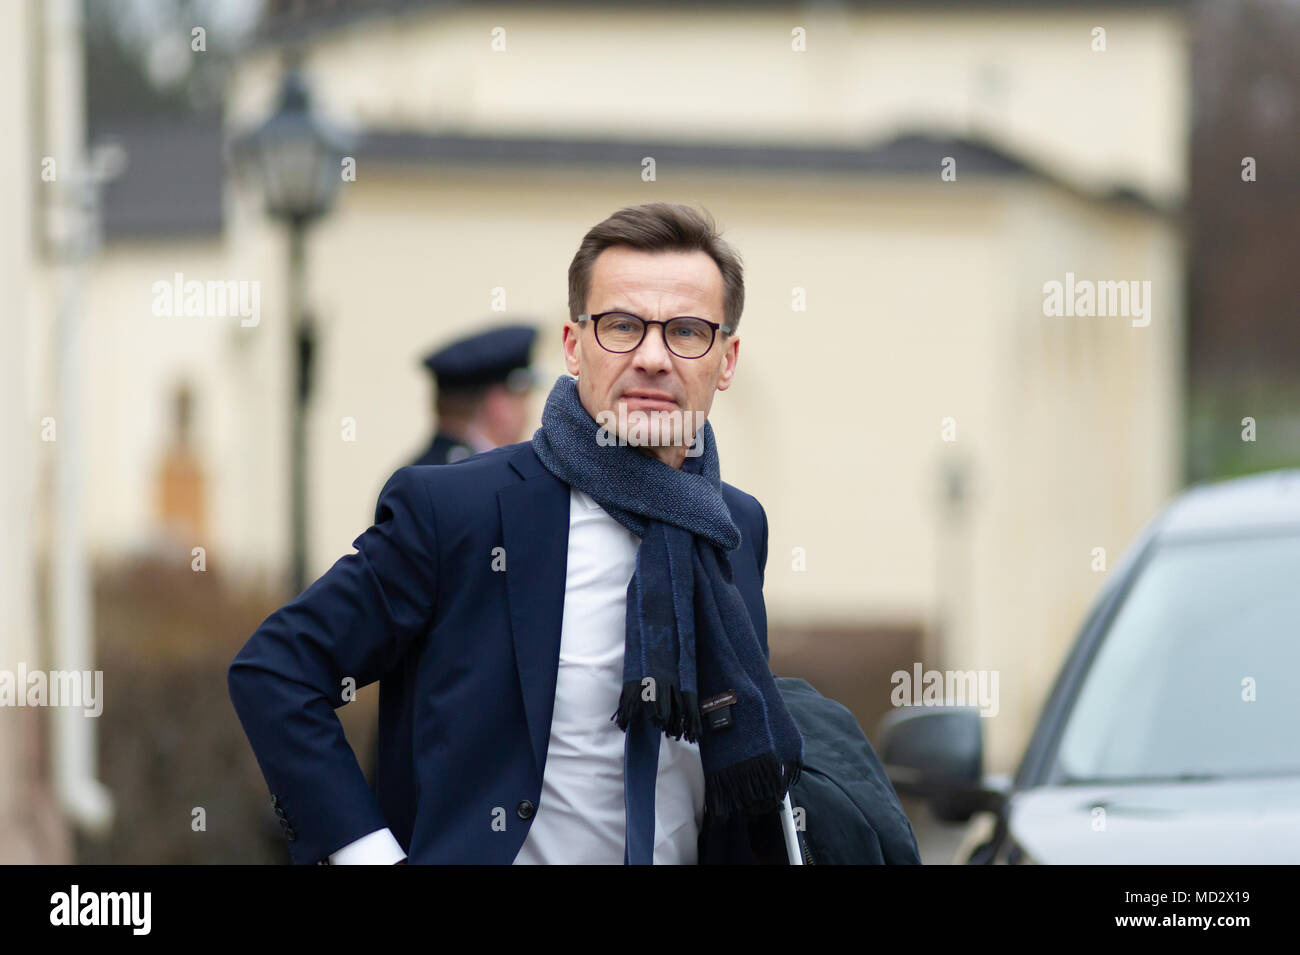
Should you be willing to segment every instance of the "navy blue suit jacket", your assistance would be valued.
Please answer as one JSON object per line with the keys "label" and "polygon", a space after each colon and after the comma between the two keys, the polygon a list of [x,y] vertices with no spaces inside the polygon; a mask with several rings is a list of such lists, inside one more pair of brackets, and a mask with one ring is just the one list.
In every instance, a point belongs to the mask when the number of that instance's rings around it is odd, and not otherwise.
{"label": "navy blue suit jacket", "polygon": [[[389,827],[413,863],[511,863],[520,850],[540,800],[557,679],[569,531],[570,488],[544,469],[528,442],[488,451],[447,466],[403,466],[392,475],[379,495],[374,523],[353,542],[357,552],[343,557],[305,591],[266,619],[237,654],[228,671],[229,693],[268,785],[295,864],[315,863],[369,832]],[[728,555],[734,582],[745,600],[766,656],[767,630],[762,588],[767,546],[767,518],[757,499],[724,483],[722,494],[742,534],[741,546]],[[707,822],[700,841],[701,863],[773,861],[780,850],[779,815],[755,822]],[[379,680],[380,749],[375,792],[371,790],[334,712],[357,689]]]}

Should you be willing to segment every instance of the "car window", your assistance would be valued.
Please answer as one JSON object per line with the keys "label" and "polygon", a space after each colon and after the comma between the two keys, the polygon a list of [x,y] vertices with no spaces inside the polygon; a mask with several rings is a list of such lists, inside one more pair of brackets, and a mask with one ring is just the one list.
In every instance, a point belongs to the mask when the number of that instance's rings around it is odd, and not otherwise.
{"label": "car window", "polygon": [[1056,759],[1057,775],[1068,781],[1125,778],[1163,778],[1300,773],[1300,535],[1203,540],[1157,545],[1104,636],[1065,725]]}

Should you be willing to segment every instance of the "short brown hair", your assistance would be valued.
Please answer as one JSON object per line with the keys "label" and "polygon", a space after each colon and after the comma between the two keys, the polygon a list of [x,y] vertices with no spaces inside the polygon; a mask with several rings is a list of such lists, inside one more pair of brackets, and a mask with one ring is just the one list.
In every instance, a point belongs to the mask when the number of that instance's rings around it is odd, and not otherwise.
{"label": "short brown hair", "polygon": [[734,333],[738,327],[744,303],[743,265],[740,256],[721,236],[707,210],[667,202],[654,202],[622,208],[590,229],[584,237],[569,267],[569,310],[572,321],[585,311],[595,259],[606,249],[615,246],[624,246],[647,252],[672,251],[704,251],[715,261],[723,278],[724,325]]}

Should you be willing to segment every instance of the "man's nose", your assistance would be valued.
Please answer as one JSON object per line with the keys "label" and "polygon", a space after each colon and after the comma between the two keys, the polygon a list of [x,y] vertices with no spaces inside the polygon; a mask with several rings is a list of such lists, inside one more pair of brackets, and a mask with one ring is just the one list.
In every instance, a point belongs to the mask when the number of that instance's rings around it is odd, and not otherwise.
{"label": "man's nose", "polygon": [[671,356],[664,339],[665,327],[661,325],[647,326],[645,337],[634,352],[634,365],[649,370],[657,370],[672,367]]}

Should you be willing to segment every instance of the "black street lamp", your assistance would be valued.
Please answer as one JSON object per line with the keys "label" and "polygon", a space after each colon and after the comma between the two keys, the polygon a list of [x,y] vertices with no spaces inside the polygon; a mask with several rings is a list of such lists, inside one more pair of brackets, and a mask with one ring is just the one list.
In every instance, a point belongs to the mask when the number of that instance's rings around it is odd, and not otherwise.
{"label": "black street lamp", "polygon": [[291,445],[292,585],[295,596],[305,588],[307,544],[306,411],[311,389],[312,360],[316,341],[315,327],[305,303],[305,235],[308,225],[331,209],[342,180],[342,162],[348,145],[343,136],[311,112],[308,88],[296,70],[290,70],[283,80],[276,112],[258,128],[236,142],[236,156],[262,187],[268,215],[288,225],[288,301],[295,365],[295,387],[291,420]]}

